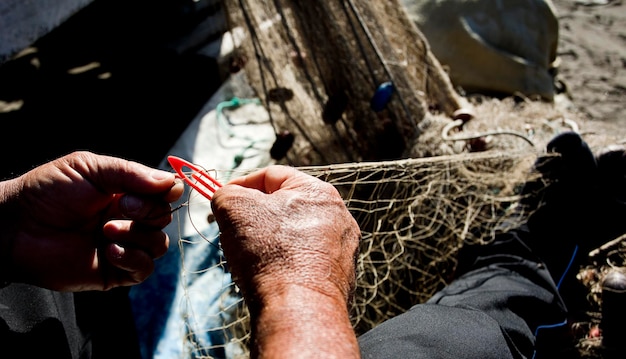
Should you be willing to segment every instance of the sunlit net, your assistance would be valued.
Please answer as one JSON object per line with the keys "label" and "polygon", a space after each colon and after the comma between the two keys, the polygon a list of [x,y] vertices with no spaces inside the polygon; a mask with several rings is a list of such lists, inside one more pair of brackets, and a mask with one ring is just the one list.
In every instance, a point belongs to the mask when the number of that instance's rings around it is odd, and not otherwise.
{"label": "sunlit net", "polygon": [[[336,186],[350,211],[357,220],[362,231],[362,241],[357,264],[357,287],[351,307],[351,317],[355,330],[359,334],[425,300],[452,279],[456,264],[456,255],[461,246],[470,243],[488,243],[495,233],[516,225],[518,216],[512,215],[520,196],[520,189],[523,182],[528,179],[529,167],[537,154],[531,152],[512,154],[483,153],[371,163],[345,164],[327,166],[299,167],[302,171]],[[195,289],[186,291],[185,297],[190,315],[186,317],[188,332],[186,343],[192,357],[246,357],[249,338],[249,322],[246,307],[228,274],[226,259],[219,255],[204,267],[190,271],[186,269],[187,258],[182,256],[182,265],[186,283],[205,275],[205,285],[194,284]],[[207,251],[220,251],[217,230],[195,240],[180,237],[181,253],[188,246],[205,246]],[[215,308],[194,307],[195,296],[205,297],[211,289]],[[201,205],[205,200],[191,194],[188,206]],[[205,322],[211,322],[214,327],[201,327]],[[208,209],[206,214],[209,221],[211,215]],[[209,336],[212,340],[200,339]]]}

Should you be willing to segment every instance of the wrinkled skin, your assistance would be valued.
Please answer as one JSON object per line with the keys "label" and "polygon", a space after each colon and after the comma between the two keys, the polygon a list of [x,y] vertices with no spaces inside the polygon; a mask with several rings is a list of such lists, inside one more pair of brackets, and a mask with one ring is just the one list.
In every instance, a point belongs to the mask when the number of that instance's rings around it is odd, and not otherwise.
{"label": "wrinkled skin", "polygon": [[348,305],[355,283],[355,261],[361,232],[336,189],[331,185],[291,168],[282,166],[271,166],[257,172],[234,180],[216,191],[212,202],[213,210],[221,230],[220,241],[235,281],[244,295],[252,316],[253,340],[252,357],[328,357],[347,358],[360,356],[348,315]]}
{"label": "wrinkled skin", "polygon": [[3,231],[0,241],[0,253],[2,260],[0,275],[3,280],[30,284],[54,290],[65,291],[106,290],[116,287],[134,285],[146,279],[154,271],[154,260],[166,253],[170,240],[162,230],[172,219],[170,203],[178,199],[183,193],[183,184],[171,173],[150,168],[135,162],[86,152],[76,152],[35,168],[21,176],[0,183],[0,220]]}

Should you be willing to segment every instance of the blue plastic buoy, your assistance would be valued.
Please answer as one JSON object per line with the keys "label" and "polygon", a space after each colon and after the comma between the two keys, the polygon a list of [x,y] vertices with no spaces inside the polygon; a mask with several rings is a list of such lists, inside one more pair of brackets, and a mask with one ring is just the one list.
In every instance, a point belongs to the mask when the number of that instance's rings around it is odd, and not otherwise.
{"label": "blue plastic buoy", "polygon": [[394,85],[390,82],[385,82],[379,85],[374,94],[371,100],[370,104],[373,111],[378,112],[382,111],[387,105],[390,101],[392,95],[394,91]]}

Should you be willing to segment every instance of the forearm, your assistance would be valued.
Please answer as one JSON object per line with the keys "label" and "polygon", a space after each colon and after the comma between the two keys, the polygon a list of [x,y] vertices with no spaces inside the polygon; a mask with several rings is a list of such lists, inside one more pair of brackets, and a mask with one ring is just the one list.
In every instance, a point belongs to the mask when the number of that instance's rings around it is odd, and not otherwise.
{"label": "forearm", "polygon": [[329,296],[299,285],[292,285],[287,288],[273,293],[267,296],[257,303],[253,303],[251,310],[252,316],[252,358],[361,358],[355,334],[350,322],[346,300],[341,296]]}

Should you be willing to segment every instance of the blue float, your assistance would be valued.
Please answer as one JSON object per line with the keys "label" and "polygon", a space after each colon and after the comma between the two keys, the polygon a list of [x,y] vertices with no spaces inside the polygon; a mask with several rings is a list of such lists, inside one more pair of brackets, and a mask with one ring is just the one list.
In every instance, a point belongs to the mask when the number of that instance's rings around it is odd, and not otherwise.
{"label": "blue float", "polygon": [[385,109],[385,108],[390,101],[394,91],[394,85],[390,82],[385,82],[378,86],[371,100],[370,104],[372,111],[379,112]]}

